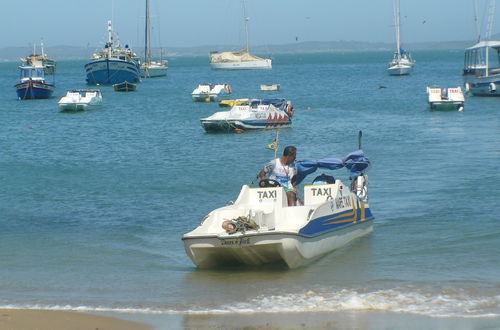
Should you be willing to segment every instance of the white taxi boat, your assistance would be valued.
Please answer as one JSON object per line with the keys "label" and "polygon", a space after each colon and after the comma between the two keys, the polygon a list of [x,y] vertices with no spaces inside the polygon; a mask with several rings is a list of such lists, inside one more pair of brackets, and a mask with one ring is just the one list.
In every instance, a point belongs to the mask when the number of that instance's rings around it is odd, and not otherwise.
{"label": "white taxi boat", "polygon": [[79,111],[88,110],[89,106],[97,105],[102,103],[102,95],[100,89],[78,89],[76,90],[68,91],[66,95],[59,100],[58,103],[60,111]]}
{"label": "white taxi boat", "polygon": [[[369,166],[369,161],[364,156],[363,151],[359,150],[350,154],[344,160],[332,158],[315,161],[296,162],[298,182],[318,168],[331,169],[346,167],[351,170],[352,184],[346,184],[339,180],[304,186],[304,196],[303,205],[295,206],[288,206],[286,194],[282,187],[262,187],[252,188],[247,185],[243,186],[237,199],[233,204],[216,209],[208,214],[197,228],[182,236],[186,252],[196,266],[200,268],[209,268],[227,265],[240,264],[254,266],[266,264],[283,264],[290,268],[300,267],[373,231],[373,217],[368,201],[367,177],[364,173]],[[229,221],[233,230],[227,231]]]}
{"label": "white taxi boat", "polygon": [[193,101],[198,102],[213,102],[218,101],[220,96],[225,95],[232,93],[232,87],[228,84],[200,84],[193,90],[192,95]]}
{"label": "white taxi boat", "polygon": [[431,110],[454,110],[463,111],[465,98],[461,88],[460,87],[448,88],[431,87],[427,87],[428,99],[429,106]]}

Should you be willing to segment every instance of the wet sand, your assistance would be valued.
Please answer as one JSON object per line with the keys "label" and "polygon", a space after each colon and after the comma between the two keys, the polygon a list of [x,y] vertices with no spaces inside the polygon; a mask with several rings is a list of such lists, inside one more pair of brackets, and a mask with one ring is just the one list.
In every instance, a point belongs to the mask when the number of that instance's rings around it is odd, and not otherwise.
{"label": "wet sand", "polygon": [[114,317],[95,315],[86,313],[48,310],[6,309],[0,309],[0,330],[87,330],[148,330],[153,328],[151,326],[133,321],[129,321]]}
{"label": "wet sand", "polygon": [[154,329],[158,330],[173,329],[240,329],[251,330],[264,329],[268,330],[295,329],[333,329],[337,330],[352,329],[362,330],[395,329],[415,330],[428,329],[452,329],[457,330],[484,329],[500,329],[500,318],[427,317],[413,314],[373,311],[319,312],[277,313],[242,313],[220,314],[143,314],[121,313],[91,313],[39,310],[7,309],[0,309],[0,330],[116,330],[139,330]]}

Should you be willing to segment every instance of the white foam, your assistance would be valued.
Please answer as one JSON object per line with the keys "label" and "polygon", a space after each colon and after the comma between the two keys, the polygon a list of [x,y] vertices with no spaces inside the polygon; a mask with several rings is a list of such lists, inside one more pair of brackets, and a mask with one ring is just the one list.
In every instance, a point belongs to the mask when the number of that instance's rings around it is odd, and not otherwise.
{"label": "white foam", "polygon": [[247,301],[223,305],[216,308],[182,309],[170,309],[158,307],[133,307],[82,306],[62,305],[18,305],[13,304],[0,306],[0,308],[17,309],[37,309],[70,311],[93,312],[137,313],[148,314],[215,314],[264,312],[269,313],[292,312],[329,312],[352,311],[384,311],[408,313],[437,317],[500,317],[500,295],[482,296],[475,297],[460,290],[436,293],[432,292],[412,291],[407,289],[398,289],[374,290],[373,291],[348,289],[325,291],[307,291],[300,293],[277,295],[260,295]]}

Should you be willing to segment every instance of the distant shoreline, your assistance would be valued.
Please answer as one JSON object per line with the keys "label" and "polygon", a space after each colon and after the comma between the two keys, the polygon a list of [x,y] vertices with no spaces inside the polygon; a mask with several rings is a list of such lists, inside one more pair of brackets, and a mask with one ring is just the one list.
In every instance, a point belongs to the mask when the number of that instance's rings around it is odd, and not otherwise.
{"label": "distant shoreline", "polygon": [[[316,42],[311,41],[307,42],[300,42],[277,45],[263,45],[252,47],[251,52],[258,55],[308,53],[325,53],[348,52],[373,51],[393,51],[395,46],[391,43],[378,43],[366,42],[344,41]],[[211,51],[217,50],[220,51],[224,50],[235,51],[241,50],[240,47],[232,45],[204,45],[195,47],[166,47],[153,49],[153,57],[159,57],[163,51],[163,58],[187,56],[205,56]],[[88,59],[94,52],[99,50],[101,46],[94,46],[84,47],[62,45],[58,46],[47,46],[45,52],[48,56],[57,60],[73,60]],[[448,41],[444,42],[410,43],[405,46],[411,51],[422,50],[462,50],[474,44],[474,41]],[[29,47],[4,47],[0,49],[0,62],[6,62],[19,61],[20,58],[29,55],[30,51]],[[130,48],[141,57],[142,47],[136,46]]]}

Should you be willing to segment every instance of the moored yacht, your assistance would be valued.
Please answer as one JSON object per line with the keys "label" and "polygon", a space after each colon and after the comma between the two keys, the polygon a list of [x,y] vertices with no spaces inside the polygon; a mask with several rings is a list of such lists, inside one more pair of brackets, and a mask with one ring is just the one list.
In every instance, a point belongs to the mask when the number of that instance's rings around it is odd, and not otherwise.
{"label": "moored yacht", "polygon": [[388,64],[387,71],[390,75],[408,75],[412,70],[415,62],[412,58],[409,52],[401,48],[400,23],[400,0],[394,0],[394,13],[395,17],[396,37],[396,51],[390,63]]}
{"label": "moored yacht", "polygon": [[210,53],[210,65],[213,70],[243,70],[266,69],[272,69],[272,59],[268,58],[264,58],[251,54],[249,48],[248,23],[249,18],[247,18],[245,1],[243,0],[242,3],[244,19],[246,40],[246,46],[241,52],[232,52],[228,51],[222,52],[215,51]]}

